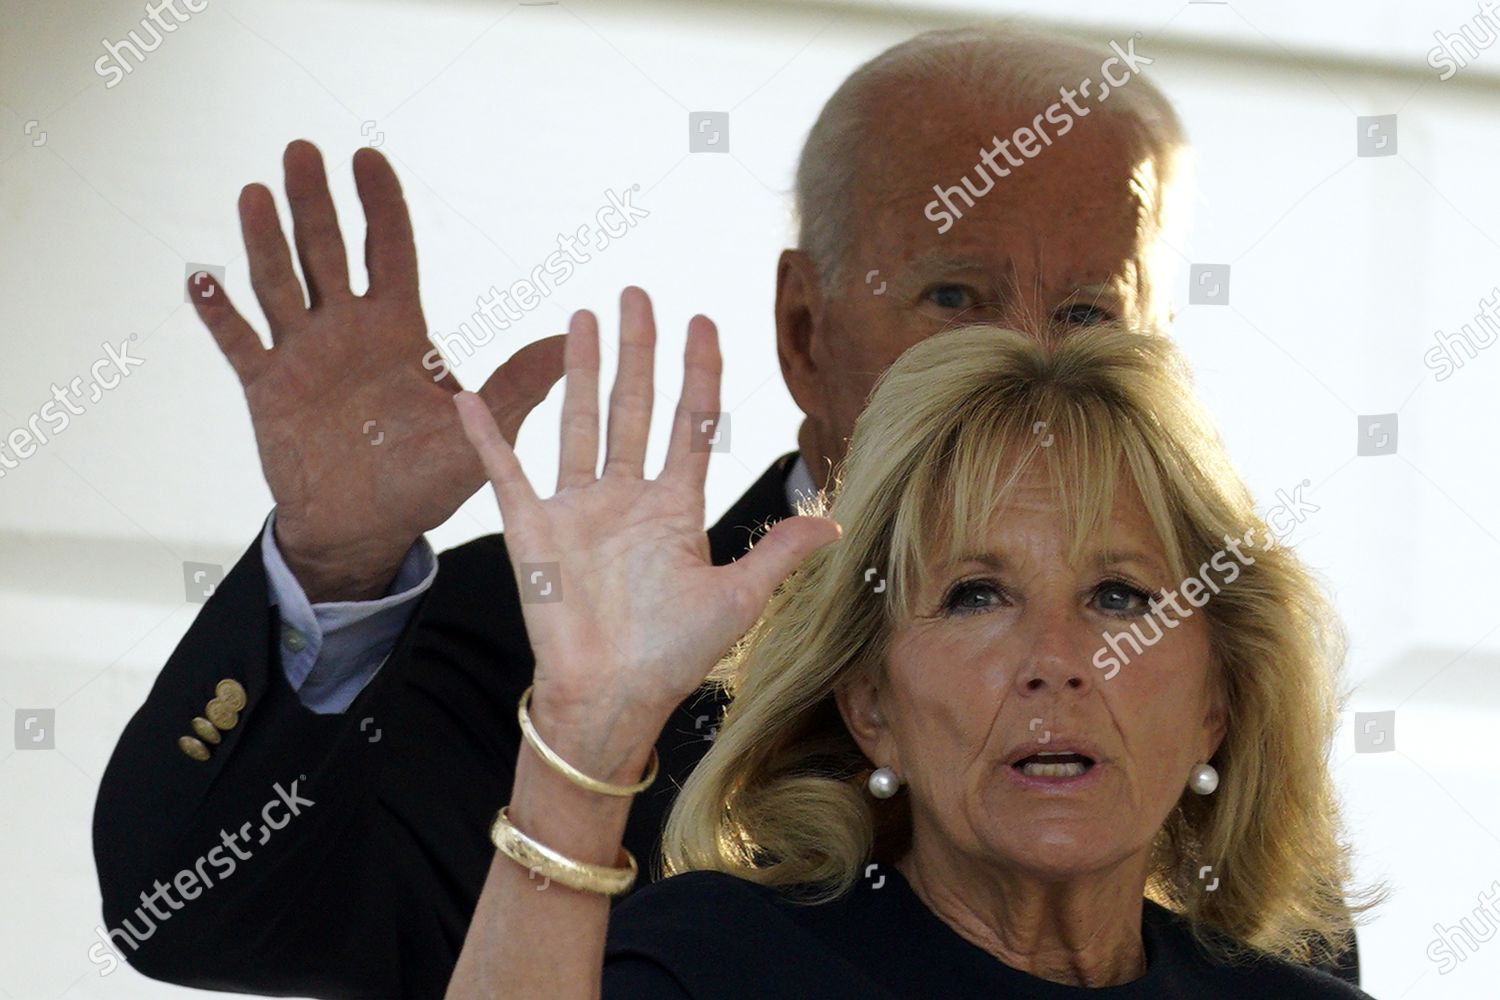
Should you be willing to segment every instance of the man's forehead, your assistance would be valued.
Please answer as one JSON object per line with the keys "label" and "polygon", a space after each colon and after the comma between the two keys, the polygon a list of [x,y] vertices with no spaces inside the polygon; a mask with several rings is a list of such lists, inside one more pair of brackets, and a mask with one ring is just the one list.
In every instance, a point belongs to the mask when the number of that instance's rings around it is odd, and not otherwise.
{"label": "man's forehead", "polygon": [[[999,106],[935,107],[898,100],[871,130],[858,154],[850,192],[860,212],[880,219],[883,229],[936,229],[924,210],[937,189],[963,188],[966,177],[974,192],[974,213],[1013,219],[1018,226],[1033,226],[1044,216],[1058,223],[1073,217],[1081,224],[1096,222],[1101,214],[1136,213],[1142,208],[1136,186],[1151,154],[1134,124],[1124,117],[1100,114],[1076,121],[1069,132],[1040,147],[1040,152],[1017,165],[994,150],[996,139],[1005,140],[1034,119],[1030,112]],[[990,152],[997,167],[1008,171],[989,186],[985,177],[997,171],[982,164],[981,153]]]}
{"label": "man's forehead", "polygon": [[879,258],[879,266],[913,276],[974,272],[1002,278],[1045,274],[1059,284],[1079,285],[1106,284],[1134,272],[1148,241],[1142,203],[1124,175],[1117,184],[1102,183],[1097,176],[1074,191],[1066,188],[1066,178],[1054,167],[1041,163],[1028,165],[1040,172],[1051,169],[1061,184],[1051,197],[1029,203],[999,188],[976,200],[975,206],[944,233],[923,213],[923,204],[932,198],[932,190],[915,188],[874,198],[856,220],[863,257]]}
{"label": "man's forehead", "polygon": [[1117,277],[1117,271],[1110,270],[1100,273],[1095,262],[1070,258],[1061,252],[1048,256],[1038,241],[1018,241],[1014,243],[981,243],[969,248],[944,245],[922,247],[919,243],[899,259],[891,261],[902,273],[927,276],[954,275],[969,273],[1015,277],[1021,270],[1036,271],[1041,263],[1049,263],[1060,268],[1059,278],[1066,279],[1075,284],[1106,283]]}
{"label": "man's forehead", "polygon": [[[937,225],[925,209],[939,190],[954,191],[950,199],[964,208],[963,220],[980,219],[984,225],[1044,233],[1055,227],[1098,225],[1102,222],[1138,218],[1145,207],[1139,189],[1144,180],[1155,175],[1147,158],[1130,149],[1104,148],[1085,158],[1058,145],[990,183],[990,170],[979,164],[978,150],[965,149],[965,155],[945,156],[953,165],[940,165],[910,153],[892,157],[892,161],[854,174],[852,192],[858,210],[885,232],[937,231]],[[950,232],[944,238],[959,240],[960,233]]]}

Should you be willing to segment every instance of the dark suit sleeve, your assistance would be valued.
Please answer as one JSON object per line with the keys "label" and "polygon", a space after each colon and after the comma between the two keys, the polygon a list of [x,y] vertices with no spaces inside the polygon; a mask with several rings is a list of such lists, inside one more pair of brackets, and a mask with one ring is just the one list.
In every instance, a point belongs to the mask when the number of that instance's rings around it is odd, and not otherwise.
{"label": "dark suit sleeve", "polygon": [[[514,707],[533,670],[503,540],[492,535],[443,554],[437,578],[379,674],[343,715],[317,715],[302,705],[284,678],[258,541],[249,548],[202,610],[120,738],[100,786],[94,817],[94,844],[106,931],[116,951],[147,976],[198,988],[317,997],[441,997],[494,851],[487,838],[489,820],[508,795],[519,741]],[[247,705],[207,762],[192,761],[176,745],[225,677],[238,680],[247,691]]]}

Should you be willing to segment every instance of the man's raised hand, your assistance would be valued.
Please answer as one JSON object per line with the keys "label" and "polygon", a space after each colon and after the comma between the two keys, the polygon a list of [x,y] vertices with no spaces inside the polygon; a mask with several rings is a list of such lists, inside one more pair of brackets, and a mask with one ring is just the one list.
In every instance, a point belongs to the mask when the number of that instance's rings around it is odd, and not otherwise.
{"label": "man's raised hand", "polygon": [[[379,597],[415,538],[446,520],[485,481],[484,471],[463,434],[450,400],[461,388],[445,367],[436,373],[422,363],[431,348],[418,294],[416,255],[409,217],[397,176],[381,154],[365,147],[353,156],[354,175],[367,222],[365,255],[369,289],[361,296],[350,291],[345,249],[318,149],[306,141],[294,141],[284,154],[285,184],[306,300],[269,189],[254,183],[242,189],[239,210],[253,289],[269,324],[273,346],[267,351],[224,293],[205,275],[190,281],[197,310],[244,387],[265,476],[277,505],[276,538],[283,555],[312,602]],[[553,336],[522,347],[478,391],[504,440],[514,442],[520,424],[562,374],[563,336]]]}

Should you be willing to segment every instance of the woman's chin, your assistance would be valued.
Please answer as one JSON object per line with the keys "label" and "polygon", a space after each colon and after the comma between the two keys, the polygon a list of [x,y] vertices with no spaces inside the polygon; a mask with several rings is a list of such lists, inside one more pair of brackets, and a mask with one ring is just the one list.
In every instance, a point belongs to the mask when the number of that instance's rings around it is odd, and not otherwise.
{"label": "woman's chin", "polygon": [[1049,815],[1017,816],[1015,810],[999,814],[991,827],[993,835],[987,838],[992,851],[1005,859],[1008,866],[1046,880],[1063,879],[1108,867],[1129,851],[1115,842],[1120,832],[1118,823],[1105,816],[1074,815],[1061,817],[1053,810],[1048,810]]}
{"label": "woman's chin", "polygon": [[1103,852],[1098,845],[1082,845],[1070,842],[1053,844],[1034,842],[1026,845],[1007,845],[1004,851],[1005,867],[1042,882],[1061,882],[1089,875],[1109,868],[1119,852]]}

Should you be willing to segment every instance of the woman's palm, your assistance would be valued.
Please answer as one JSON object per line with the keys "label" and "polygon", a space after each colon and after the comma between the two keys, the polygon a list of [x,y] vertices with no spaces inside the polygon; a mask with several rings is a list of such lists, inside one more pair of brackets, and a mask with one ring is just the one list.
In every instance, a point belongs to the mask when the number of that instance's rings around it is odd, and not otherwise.
{"label": "woman's palm", "polygon": [[667,711],[697,688],[713,664],[754,621],[774,589],[813,549],[837,537],[837,527],[823,518],[794,517],[782,522],[744,558],[726,567],[712,566],[704,528],[704,486],[712,429],[718,414],[720,359],[713,323],[699,316],[689,324],[684,380],[665,465],[658,479],[644,480],[642,466],[654,392],[651,384],[655,334],[648,298],[632,287],[621,296],[620,368],[611,394],[606,462],[598,475],[598,326],[587,312],[575,316],[568,335],[558,491],[546,500],[539,499],[483,404],[466,392],[456,397],[465,427],[493,483],[504,516],[507,545],[520,589],[525,622],[536,659],[537,698],[599,711],[636,707]]}

